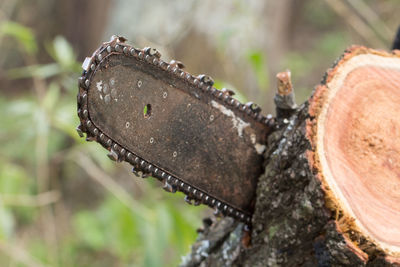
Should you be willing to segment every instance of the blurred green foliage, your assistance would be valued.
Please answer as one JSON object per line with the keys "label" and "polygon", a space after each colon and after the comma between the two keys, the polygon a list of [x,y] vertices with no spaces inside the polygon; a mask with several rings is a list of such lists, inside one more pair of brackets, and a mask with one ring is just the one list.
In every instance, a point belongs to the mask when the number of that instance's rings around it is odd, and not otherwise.
{"label": "blurred green foliage", "polygon": [[[172,195],[163,192],[156,181],[139,181],[128,172],[107,159],[105,150],[96,144],[88,143],[78,137],[75,128],[79,123],[76,110],[77,79],[81,70],[75,52],[62,35],[47,43],[37,43],[32,30],[13,22],[5,22],[0,25],[0,42],[15,42],[25,62],[24,66],[8,70],[5,74],[17,84],[30,87],[15,94],[10,92],[11,88],[2,88],[0,96],[0,141],[2,145],[0,149],[0,266],[39,266],[43,265],[54,266],[176,266],[180,260],[180,256],[188,252],[196,236],[196,228],[200,226],[202,208],[193,208],[183,203],[183,194]],[[111,180],[110,175],[125,183],[133,183],[140,187],[132,192],[116,182],[116,191],[103,185]],[[105,182],[100,187],[92,172],[79,164],[79,157],[84,157],[99,174]],[[39,64],[36,58],[41,45],[52,59],[48,64]],[[88,194],[89,198],[79,202],[81,192]],[[54,199],[44,199],[56,192]],[[89,188],[79,188],[83,183]],[[14,256],[17,250],[21,257]]]}

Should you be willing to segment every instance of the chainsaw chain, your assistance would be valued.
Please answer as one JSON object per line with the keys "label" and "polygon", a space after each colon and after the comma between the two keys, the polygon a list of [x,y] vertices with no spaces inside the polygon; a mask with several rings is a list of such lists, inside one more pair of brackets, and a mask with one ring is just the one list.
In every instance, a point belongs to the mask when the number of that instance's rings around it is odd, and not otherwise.
{"label": "chainsaw chain", "polygon": [[176,76],[195,86],[196,90],[209,93],[214,99],[224,102],[225,104],[246,114],[253,119],[266,125],[266,127],[273,128],[274,120],[271,115],[265,116],[260,113],[261,109],[251,102],[244,104],[233,98],[234,92],[226,89],[220,90],[213,87],[213,80],[208,76],[204,75],[194,76],[183,70],[183,64],[177,61],[172,60],[168,63],[161,59],[161,54],[156,50],[148,47],[143,49],[139,49],[124,43],[127,40],[123,37],[113,36],[110,41],[105,43],[96,50],[91,57],[86,58],[82,66],[83,70],[82,76],[79,79],[79,92],[77,96],[77,101],[78,115],[80,119],[80,125],[76,128],[80,137],[84,137],[85,132],[87,136],[85,141],[96,141],[109,151],[109,158],[118,162],[125,161],[129,163],[133,166],[133,172],[138,176],[145,177],[151,175],[164,183],[163,188],[167,191],[175,193],[177,190],[182,192],[186,195],[185,200],[190,204],[198,205],[203,204],[215,209],[215,215],[221,214],[232,217],[247,224],[251,223],[251,214],[237,209],[231,205],[220,200],[216,197],[209,194],[187,183],[176,177],[159,167],[145,160],[126,148],[116,142],[100,130],[93,122],[90,117],[88,106],[88,92],[93,76],[106,57],[118,54],[158,66],[159,71],[164,71]]}

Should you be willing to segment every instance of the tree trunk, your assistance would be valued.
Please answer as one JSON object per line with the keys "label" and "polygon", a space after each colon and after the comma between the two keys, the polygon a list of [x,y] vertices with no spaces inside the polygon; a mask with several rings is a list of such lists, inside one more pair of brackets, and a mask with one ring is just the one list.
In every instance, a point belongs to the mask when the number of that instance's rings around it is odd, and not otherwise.
{"label": "tree trunk", "polygon": [[230,218],[206,220],[191,253],[184,258],[181,266],[400,266],[400,143],[398,138],[400,134],[400,51],[391,54],[360,47],[351,47],[326,74],[321,85],[316,87],[311,98],[287,118],[277,118],[277,129],[268,137],[268,149],[265,153],[265,172],[259,179],[255,211],[250,229]]}

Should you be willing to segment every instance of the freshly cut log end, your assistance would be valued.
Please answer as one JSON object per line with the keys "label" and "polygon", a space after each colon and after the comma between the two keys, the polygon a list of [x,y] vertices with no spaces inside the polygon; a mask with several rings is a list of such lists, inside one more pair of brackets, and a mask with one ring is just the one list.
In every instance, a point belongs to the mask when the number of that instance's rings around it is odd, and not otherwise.
{"label": "freshly cut log end", "polygon": [[326,75],[324,83],[317,87],[310,101],[309,112],[310,118],[307,122],[307,136],[313,148],[308,154],[314,172],[322,182],[326,204],[336,215],[336,222],[338,229],[345,237],[349,247],[362,258],[373,256],[385,256],[389,262],[400,262],[400,54],[378,51],[361,47],[351,47]]}

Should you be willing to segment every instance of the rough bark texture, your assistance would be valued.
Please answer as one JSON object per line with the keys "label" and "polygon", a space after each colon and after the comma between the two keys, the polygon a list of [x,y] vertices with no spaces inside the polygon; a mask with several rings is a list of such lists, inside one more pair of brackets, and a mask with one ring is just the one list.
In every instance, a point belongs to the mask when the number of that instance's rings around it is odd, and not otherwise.
{"label": "rough bark texture", "polygon": [[206,224],[193,247],[191,253],[184,258],[181,266],[400,266],[386,257],[384,252],[374,249],[362,251],[342,233],[339,227],[340,221],[337,214],[327,207],[324,187],[312,167],[309,155],[312,147],[307,136],[307,121],[313,120],[309,112],[309,100],[301,106],[290,118],[278,120],[277,130],[268,137],[268,149],[265,153],[265,172],[259,179],[255,212],[252,220],[251,239],[251,244],[246,247],[247,239],[243,224],[238,223],[229,218],[218,219],[211,225]]}

